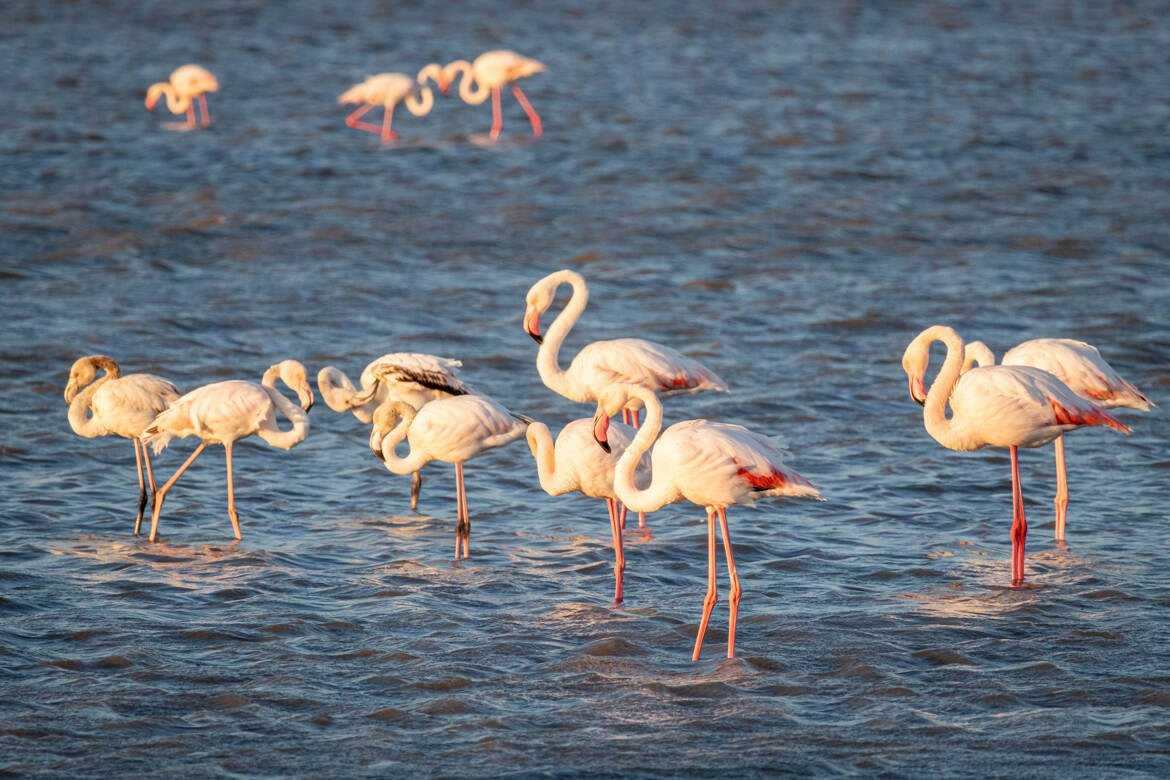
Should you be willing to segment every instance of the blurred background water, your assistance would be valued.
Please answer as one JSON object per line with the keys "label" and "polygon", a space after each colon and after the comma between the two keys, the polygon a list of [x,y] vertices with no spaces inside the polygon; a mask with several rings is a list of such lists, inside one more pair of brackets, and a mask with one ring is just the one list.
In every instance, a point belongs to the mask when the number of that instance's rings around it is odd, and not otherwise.
{"label": "blurred background water", "polygon": [[[0,771],[14,775],[673,775],[809,773],[1007,776],[1166,774],[1170,769],[1170,576],[1166,548],[1170,243],[1170,28],[1164,2],[804,3],[498,3],[16,2],[0,7],[0,298],[4,313],[0,342]],[[522,441],[467,465],[474,557],[451,562],[455,509],[452,468],[429,466],[419,514],[408,510],[409,479],[389,474],[367,449],[365,427],[318,404],[308,440],[288,453],[251,440],[236,449],[237,498],[245,538],[230,546],[221,448],[210,448],[169,495],[159,544],[131,535],[136,496],[130,443],[74,436],[60,395],[75,357],[109,353],[128,371],[160,372],[186,389],[225,378],[253,379],[284,357],[356,374],[383,351],[417,350],[463,359],[466,379],[512,408],[557,427],[593,412],[542,387],[520,321],[529,284],[563,266],[585,275],[593,297],[565,349],[629,334],[660,340],[706,362],[733,391],[671,399],[666,422],[706,415],[786,437],[795,467],[822,489],[827,502],[770,502],[729,512],[743,592],[736,660],[725,659],[726,575],[701,662],[688,660],[705,587],[704,512],[683,504],[649,515],[649,532],[628,531],[626,603],[614,608],[607,523],[600,501],[543,495]],[[931,441],[907,392],[899,356],[919,329],[939,321],[1001,351],[1029,337],[1087,339],[1162,408],[1120,415],[1135,433],[1089,430],[1068,437],[1071,498],[1067,547],[1053,545],[1051,448],[1022,454],[1030,528],[1026,588],[1009,589],[1010,477],[1006,452],[951,453]],[[542,60],[549,70],[522,85],[545,124],[538,142],[509,95],[499,143],[486,142],[491,108],[443,99],[424,119],[398,112],[396,145],[347,128],[336,95],[371,73],[416,69],[504,46]],[[167,111],[143,109],[144,89],[184,62],[199,62],[219,77],[208,131],[177,132]],[[154,461],[165,479],[195,445],[188,439]]]}

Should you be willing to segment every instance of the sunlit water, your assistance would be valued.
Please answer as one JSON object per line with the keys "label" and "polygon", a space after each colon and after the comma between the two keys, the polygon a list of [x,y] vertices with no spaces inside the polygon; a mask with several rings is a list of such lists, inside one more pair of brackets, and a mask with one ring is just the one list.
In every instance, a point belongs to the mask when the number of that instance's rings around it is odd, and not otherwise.
{"label": "sunlit water", "polygon": [[[1170,773],[1170,554],[1166,549],[1169,318],[1170,22],[1161,3],[734,3],[689,10],[664,3],[553,3],[399,9],[373,2],[330,11],[311,3],[6,4],[0,12],[1,413],[0,770],[15,774],[413,775],[830,773],[1009,776]],[[565,354],[594,339],[643,334],[700,358],[730,382],[733,392],[671,399],[666,422],[704,415],[786,437],[796,466],[827,497],[729,511],[743,589],[736,660],[726,660],[726,574],[701,662],[689,662],[706,579],[703,511],[683,504],[649,515],[649,532],[628,531],[626,603],[614,608],[606,513],[600,501],[543,495],[523,442],[468,464],[473,558],[453,564],[455,500],[451,467],[429,466],[419,514],[408,511],[409,479],[389,474],[368,450],[364,426],[318,404],[307,441],[289,453],[243,442],[235,459],[244,541],[230,546],[221,448],[209,448],[168,497],[159,544],[131,534],[136,492],[130,443],[72,435],[61,393],[75,357],[105,352],[129,371],[157,371],[186,389],[229,377],[253,379],[287,356],[357,374],[370,358],[394,349],[460,357],[469,382],[551,427],[593,413],[544,389],[520,321],[529,284],[566,265],[586,276],[593,294]],[[1120,412],[1134,434],[1092,429],[1067,438],[1072,497],[1067,547],[1053,545],[1051,448],[1022,454],[1029,517],[1027,588],[1009,589],[1010,474],[1004,451],[948,452],[927,436],[898,361],[910,338],[937,321],[1002,350],[1030,336],[1070,336],[1096,343],[1116,368],[1163,406],[1148,414]],[[546,128],[539,142],[509,95],[500,143],[487,143],[491,108],[441,100],[429,117],[396,116],[397,145],[345,127],[336,95],[370,73],[449,60],[503,45],[544,60],[549,70],[524,85]],[[173,132],[171,115],[142,108],[144,88],[190,60],[219,75],[210,131]],[[155,462],[164,479],[194,447],[178,441]]]}

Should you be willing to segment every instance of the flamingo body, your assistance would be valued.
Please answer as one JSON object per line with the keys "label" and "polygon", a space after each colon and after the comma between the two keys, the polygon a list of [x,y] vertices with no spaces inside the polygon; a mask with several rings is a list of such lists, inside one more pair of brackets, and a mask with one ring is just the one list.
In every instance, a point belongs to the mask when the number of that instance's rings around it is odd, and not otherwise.
{"label": "flamingo body", "polygon": [[468,394],[473,390],[457,376],[461,361],[422,353],[401,352],[386,354],[370,362],[360,374],[360,391],[344,373],[332,366],[322,367],[317,376],[319,390],[330,409],[340,412],[351,411],[362,423],[370,423],[377,407],[388,399],[402,401],[417,409],[437,398]]}
{"label": "flamingo body", "polygon": [[[404,73],[383,73],[374,75],[351,87],[337,98],[339,104],[362,104],[346,120],[347,126],[379,134],[383,144],[398,137],[391,129],[393,111],[400,102],[415,116],[427,115],[433,106],[433,92]],[[384,110],[384,120],[381,126],[362,121],[360,117],[376,106],[382,106]]]}
{"label": "flamingo body", "polygon": [[153,110],[160,96],[165,96],[169,110],[174,114],[187,113],[188,127],[195,127],[195,122],[192,100],[199,99],[202,111],[202,125],[206,127],[210,124],[205,98],[205,93],[218,91],[219,85],[215,77],[200,65],[188,64],[175,69],[171,74],[168,82],[159,82],[149,87],[145,101],[146,109]]}
{"label": "flamingo body", "polygon": [[435,78],[443,94],[448,94],[451,83],[462,74],[459,96],[467,103],[473,105],[481,104],[491,95],[493,103],[493,123],[490,134],[492,140],[497,140],[502,124],[500,101],[500,88],[510,85],[514,95],[528,116],[535,137],[542,136],[542,124],[540,118],[522,91],[515,83],[519,79],[538,74],[546,69],[543,63],[510,50],[493,50],[482,54],[470,63],[465,60],[456,60],[441,68],[435,63],[423,68],[418,77],[420,82],[425,82],[427,78]]}

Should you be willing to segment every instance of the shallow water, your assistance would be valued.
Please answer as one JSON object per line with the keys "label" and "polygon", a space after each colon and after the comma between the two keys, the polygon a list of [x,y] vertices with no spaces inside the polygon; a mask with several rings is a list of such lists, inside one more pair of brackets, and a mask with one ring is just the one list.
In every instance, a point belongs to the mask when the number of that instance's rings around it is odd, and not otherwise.
{"label": "shallow water", "polygon": [[[1,171],[0,489],[0,770],[17,775],[405,775],[595,774],[1164,775],[1170,771],[1170,578],[1166,548],[1170,252],[1167,18],[1161,3],[726,4],[688,11],[661,3],[557,3],[415,9],[352,2],[345,14],[302,3],[6,4],[0,12]],[[308,440],[288,453],[242,442],[235,458],[244,541],[229,546],[221,450],[209,449],[169,496],[158,545],[130,533],[136,497],[129,442],[75,437],[60,394],[76,356],[109,353],[128,371],[157,371],[186,389],[228,377],[253,379],[286,356],[356,374],[386,350],[421,350],[463,359],[465,378],[514,409],[558,427],[593,412],[542,387],[520,322],[528,285],[561,266],[582,272],[593,294],[565,354],[592,340],[642,334],[700,358],[732,384],[732,392],[671,399],[666,421],[709,415],[786,437],[795,467],[827,497],[729,511],[742,588],[736,660],[725,659],[726,576],[700,663],[689,660],[706,580],[703,511],[686,504],[665,508],[627,536],[626,603],[614,608],[605,510],[597,500],[543,495],[522,442],[467,465],[473,558],[451,562],[455,511],[451,467],[428,466],[419,514],[408,511],[409,480],[389,474],[368,451],[363,425],[318,403]],[[1026,588],[1009,589],[1011,503],[1007,453],[945,451],[926,435],[898,361],[910,338],[937,321],[1001,350],[1030,336],[1082,337],[1163,407],[1120,414],[1135,433],[1089,430],[1068,437],[1071,498],[1067,547],[1053,545],[1051,449],[1021,455],[1030,527]],[[443,100],[428,117],[396,116],[397,145],[347,128],[335,95],[373,71],[406,70],[504,45],[543,60],[549,71],[523,85],[546,128],[539,142],[509,96],[500,143],[486,142],[491,108]],[[170,115],[142,108],[144,88],[187,60],[201,62],[220,77],[209,131],[174,132]],[[155,460],[164,479],[194,447],[183,440]]]}

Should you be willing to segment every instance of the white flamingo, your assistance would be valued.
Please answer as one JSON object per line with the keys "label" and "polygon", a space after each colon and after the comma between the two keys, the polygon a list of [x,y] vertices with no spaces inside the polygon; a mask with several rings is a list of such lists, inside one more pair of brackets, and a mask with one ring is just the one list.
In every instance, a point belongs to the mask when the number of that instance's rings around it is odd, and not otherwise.
{"label": "white flamingo", "polygon": [[[523,436],[528,420],[512,413],[493,400],[481,395],[461,395],[433,400],[418,410],[400,401],[388,400],[379,406],[374,413],[370,447],[383,461],[388,470],[403,475],[415,472],[432,460],[455,463],[457,488],[457,522],[455,550],[456,559],[469,557],[470,522],[462,464],[492,448],[505,445]],[[404,457],[396,456],[395,447],[405,439],[409,442],[409,453]]]}
{"label": "white flamingo", "polygon": [[[417,82],[404,73],[381,73],[370,77],[347,90],[338,99],[339,104],[362,104],[345,119],[347,126],[380,135],[383,145],[398,138],[398,134],[391,130],[394,108],[402,102],[410,112],[416,116],[427,115],[433,106],[433,93],[430,88],[422,85],[422,80]],[[381,126],[363,121],[359,118],[379,104],[384,107],[384,120]]]}
{"label": "white flamingo", "polygon": [[[167,492],[208,444],[219,443],[225,447],[229,515],[237,541],[242,538],[235,506],[232,464],[232,445],[236,440],[255,434],[272,446],[287,450],[303,441],[309,430],[308,412],[314,400],[304,366],[296,360],[286,360],[268,368],[260,384],[239,380],[228,380],[199,387],[176,400],[142,434],[142,442],[151,444],[157,454],[166,447],[171,439],[197,435],[203,441],[159,491],[153,507],[150,541],[155,541],[162,505]],[[296,393],[301,403],[299,407],[284,397],[275,387],[276,377]],[[293,424],[289,431],[279,430],[276,415],[277,410]]]}
{"label": "white flamingo", "polygon": [[[614,490],[614,468],[636,432],[632,427],[619,423],[610,424],[608,438],[610,449],[605,451],[593,442],[593,419],[584,418],[571,421],[559,432],[554,442],[547,426],[540,422],[532,422],[527,429],[527,442],[536,464],[540,487],[552,497],[578,491],[589,497],[605,499],[609,512],[615,559],[615,603],[622,603],[625,562],[616,494]],[[642,458],[634,478],[641,487],[648,482],[649,475],[649,458]]]}
{"label": "white flamingo", "polygon": [[[1068,339],[1036,339],[1023,342],[1003,355],[1002,365],[1030,366],[1047,371],[1057,377],[1078,396],[1096,403],[1103,408],[1127,407],[1148,411],[1153,404],[1136,387],[1125,380],[1104,360],[1097,348],[1085,342]],[[1055,455],[1057,478],[1057,491],[1054,499],[1055,513],[1055,540],[1064,541],[1069,496],[1065,461],[1063,435],[1055,439]],[[981,367],[995,365],[995,354],[981,341],[965,344],[964,374],[974,363]]]}
{"label": "white flamingo", "polygon": [[[95,355],[80,358],[72,365],[64,397],[69,406],[68,421],[75,434],[89,438],[111,435],[132,439],[136,458],[136,470],[140,489],[138,509],[135,524],[135,535],[139,532],[147,499],[146,485],[149,481],[151,503],[155,503],[157,491],[149,454],[139,441],[139,437],[159,413],[180,396],[178,388],[168,380],[151,374],[131,374],[122,376],[118,364],[108,356]],[[99,380],[94,381],[98,368],[105,372]]]}
{"label": "white flamingo", "polygon": [[[474,392],[457,376],[461,361],[427,354],[403,352],[386,354],[369,363],[362,372],[360,379],[361,389],[357,389],[344,373],[332,366],[323,367],[317,374],[318,387],[328,407],[337,412],[351,411],[362,423],[371,423],[376,407],[388,399],[403,401],[417,410],[432,400]],[[415,471],[412,478],[411,509],[416,510],[422,481],[420,472]]]}
{"label": "white flamingo", "polygon": [[168,108],[174,114],[187,113],[187,125],[191,128],[195,128],[195,114],[192,100],[197,98],[202,112],[202,126],[207,127],[210,122],[205,96],[206,92],[216,92],[219,87],[217,80],[210,72],[198,65],[188,64],[180,67],[172,72],[168,82],[159,82],[149,86],[145,101],[146,108],[153,111],[159,97],[165,95]]}
{"label": "white flamingo", "polygon": [[[924,406],[924,425],[929,434],[944,447],[960,451],[971,451],[990,445],[1010,448],[1013,499],[1012,554],[1012,586],[1022,585],[1024,577],[1024,551],[1027,528],[1019,476],[1017,447],[1038,447],[1049,443],[1067,431],[1086,426],[1110,426],[1128,434],[1130,429],[1113,418],[1097,405],[1080,397],[1052,373],[1030,366],[992,366],[976,368],[960,375],[965,356],[964,343],[954,330],[946,326],[937,325],[926,329],[908,345],[901,364],[907,373],[911,397]],[[924,378],[929,362],[929,347],[935,341],[942,341],[947,347],[946,358],[929,391],[925,389]],[[951,408],[951,418],[945,417],[948,401]]]}
{"label": "white flamingo", "polygon": [[[777,496],[820,498],[820,493],[810,482],[783,463],[788,454],[779,438],[755,433],[742,426],[697,419],[676,423],[660,434],[662,423],[662,407],[654,392],[640,385],[620,384],[609,387],[601,394],[594,419],[594,436],[603,448],[607,446],[610,417],[635,397],[647,408],[646,420],[617,463],[613,485],[619,499],[635,511],[652,512],[667,504],[685,500],[706,507],[708,526],[708,586],[692,659],[697,662],[710,615],[717,600],[715,572],[715,517],[718,513],[731,586],[727,657],[734,657],[737,610],[741,596],[726,516],[726,507],[738,504],[753,505],[758,498]],[[650,483],[639,489],[634,479],[636,465],[653,443]]]}
{"label": "white flamingo", "polygon": [[419,83],[424,83],[429,77],[435,79],[444,95],[449,94],[450,85],[462,74],[459,91],[460,96],[467,104],[480,105],[491,95],[493,108],[493,122],[490,133],[491,140],[497,140],[502,124],[500,97],[500,88],[508,84],[530,120],[534,137],[542,136],[541,120],[523,92],[514,82],[519,79],[543,72],[546,68],[543,63],[509,50],[493,50],[480,55],[471,63],[461,59],[440,67],[436,62],[424,67],[419,74]]}
{"label": "white flamingo", "polygon": [[[565,338],[586,307],[589,295],[585,280],[575,271],[564,269],[548,275],[531,286],[526,295],[526,309],[523,321],[524,330],[541,345],[537,357],[537,370],[544,384],[558,394],[576,402],[595,402],[606,388],[617,383],[632,383],[648,388],[664,397],[707,390],[727,391],[727,385],[721,378],[700,363],[665,345],[637,338],[627,338],[592,342],[580,350],[567,369],[560,369],[558,355]],[[558,286],[568,283],[572,288],[572,297],[542,337],[539,317],[552,306]],[[639,399],[631,397],[629,409],[623,409],[623,421],[638,425]],[[639,525],[644,528],[644,515],[639,515]]]}

